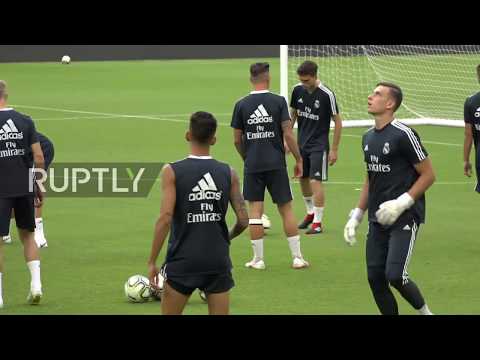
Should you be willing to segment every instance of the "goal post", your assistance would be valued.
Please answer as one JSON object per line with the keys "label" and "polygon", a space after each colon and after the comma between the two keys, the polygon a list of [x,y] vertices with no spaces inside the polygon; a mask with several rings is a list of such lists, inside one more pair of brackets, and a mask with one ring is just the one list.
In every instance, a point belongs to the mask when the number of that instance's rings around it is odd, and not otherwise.
{"label": "goal post", "polygon": [[294,84],[298,83],[296,72],[299,65],[306,60],[315,61],[319,66],[319,79],[335,92],[345,127],[357,127],[372,126],[373,121],[367,112],[367,97],[379,81],[387,81],[395,83],[401,87],[404,93],[404,102],[395,117],[408,125],[431,125],[463,127],[463,106],[466,98],[480,90],[476,73],[476,67],[480,62],[480,45],[280,45],[280,71],[281,75],[280,88],[281,95],[288,99]]}

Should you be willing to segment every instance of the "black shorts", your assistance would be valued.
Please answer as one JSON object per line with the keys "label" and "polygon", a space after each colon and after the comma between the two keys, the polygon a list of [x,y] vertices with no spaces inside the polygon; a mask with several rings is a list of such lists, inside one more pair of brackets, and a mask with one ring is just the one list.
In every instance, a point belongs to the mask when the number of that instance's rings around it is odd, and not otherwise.
{"label": "black shorts", "polygon": [[419,226],[417,222],[412,216],[408,216],[396,223],[391,227],[386,228],[375,222],[369,222],[369,229],[367,237],[366,253],[367,267],[369,272],[376,272],[380,271],[384,272],[387,278],[402,279],[405,285],[408,281],[408,274],[407,269],[412,255],[415,242],[417,237]]}
{"label": "black shorts", "polygon": [[190,296],[196,289],[203,291],[207,294],[215,294],[227,292],[234,287],[235,284],[231,272],[220,274],[201,275],[176,277],[174,276],[166,276],[167,283],[176,291],[186,296]]}
{"label": "black shorts", "polygon": [[328,181],[328,151],[324,150],[325,151],[319,151],[307,152],[301,151],[303,162],[303,174],[302,178],[307,178],[314,179],[320,181]]}
{"label": "black shorts", "polygon": [[11,214],[13,209],[17,228],[34,232],[35,228],[35,217],[34,198],[30,196],[23,196],[25,197],[9,198],[0,198],[0,236],[6,236],[9,234]]}
{"label": "black shorts", "polygon": [[274,203],[280,205],[290,202],[293,198],[288,175],[287,168],[257,173],[244,173],[243,193],[245,200],[253,202],[264,202],[265,194],[265,189],[267,188]]}

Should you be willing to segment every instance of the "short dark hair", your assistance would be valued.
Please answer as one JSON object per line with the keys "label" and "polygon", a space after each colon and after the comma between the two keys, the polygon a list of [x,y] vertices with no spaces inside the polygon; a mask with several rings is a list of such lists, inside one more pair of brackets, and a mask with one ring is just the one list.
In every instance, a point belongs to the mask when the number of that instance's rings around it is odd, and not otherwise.
{"label": "short dark hair", "polygon": [[8,95],[7,90],[7,84],[4,80],[0,80],[0,99],[3,98],[7,99]]}
{"label": "short dark hair", "polygon": [[390,92],[391,97],[395,100],[395,106],[392,112],[396,112],[402,103],[403,101],[403,93],[400,87],[397,85],[393,83],[387,82],[381,82],[376,85],[377,87],[380,86],[388,87]]}
{"label": "short dark hair", "polygon": [[265,62],[261,63],[255,63],[250,66],[250,71],[251,79],[254,80],[258,79],[261,75],[268,73],[269,73],[269,69],[270,67],[269,63]]}
{"label": "short dark hair", "polygon": [[207,144],[214,136],[216,132],[217,128],[217,121],[211,113],[201,111],[193,114],[190,119],[190,130],[193,140],[201,144]]}
{"label": "short dark hair", "polygon": [[300,76],[309,76],[316,77],[318,73],[318,66],[315,62],[308,60],[307,60],[300,65],[297,70],[297,74]]}

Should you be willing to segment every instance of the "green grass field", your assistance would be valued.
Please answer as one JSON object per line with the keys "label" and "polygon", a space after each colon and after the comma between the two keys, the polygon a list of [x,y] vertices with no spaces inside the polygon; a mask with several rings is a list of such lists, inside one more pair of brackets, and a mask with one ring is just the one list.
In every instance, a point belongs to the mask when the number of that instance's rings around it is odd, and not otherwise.
{"label": "green grass field", "polygon": [[[229,122],[234,102],[249,92],[248,65],[256,59],[188,61],[84,62],[63,66],[56,63],[0,64],[0,77],[10,84],[10,103],[35,119],[38,130],[48,135],[56,145],[56,162],[166,162],[184,158],[189,150],[184,138],[190,112],[201,110],[213,112],[219,121],[218,142],[213,149],[213,156],[232,165],[241,173],[243,164],[234,150]],[[160,314],[160,303],[129,304],[123,296],[123,283],[133,274],[146,274],[154,223],[158,215],[161,195],[158,182],[146,199],[47,199],[44,218],[49,248],[41,250],[44,297],[39,307],[28,306],[25,301],[29,286],[29,274],[24,262],[22,248],[15,233],[13,245],[5,246],[4,300],[6,305],[0,314]],[[244,263],[251,259],[251,246],[246,233],[233,241],[231,248],[236,285],[231,296],[231,314],[378,314],[368,286],[365,265],[365,244],[366,222],[360,227],[357,247],[350,248],[344,244],[343,230],[349,211],[356,203],[364,174],[360,144],[363,129],[344,129],[338,164],[330,169],[330,181],[327,185],[326,232],[318,237],[302,237],[302,250],[312,268],[302,271],[292,271],[288,244],[282,232],[280,219],[268,197],[265,210],[272,220],[273,227],[266,236],[265,249],[266,272],[244,269]],[[427,194],[427,224],[422,226],[408,273],[420,286],[433,312],[440,314],[480,314],[479,256],[477,227],[478,195],[473,192],[474,181],[463,176],[462,161],[463,130],[456,128],[417,127],[437,171],[437,183]],[[207,314],[206,306],[195,293],[186,309],[185,314]],[[298,183],[292,183],[298,220],[304,216],[304,207]],[[405,301],[397,297],[401,314],[416,314]],[[274,74],[278,73],[278,60],[270,59]],[[279,78],[274,76],[272,89],[278,91]],[[229,213],[229,223],[233,224],[233,216]]]}

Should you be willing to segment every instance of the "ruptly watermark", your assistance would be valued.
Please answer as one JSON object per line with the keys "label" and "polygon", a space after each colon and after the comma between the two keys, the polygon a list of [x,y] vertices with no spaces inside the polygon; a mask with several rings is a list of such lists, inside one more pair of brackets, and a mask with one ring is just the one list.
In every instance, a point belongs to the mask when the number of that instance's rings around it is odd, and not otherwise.
{"label": "ruptly watermark", "polygon": [[32,169],[29,184],[29,191],[34,193],[36,181],[37,189],[49,197],[83,197],[87,198],[118,197],[131,197],[135,198],[147,197],[155,183],[159,181],[159,176],[164,163],[54,163],[48,170],[38,169]]}

